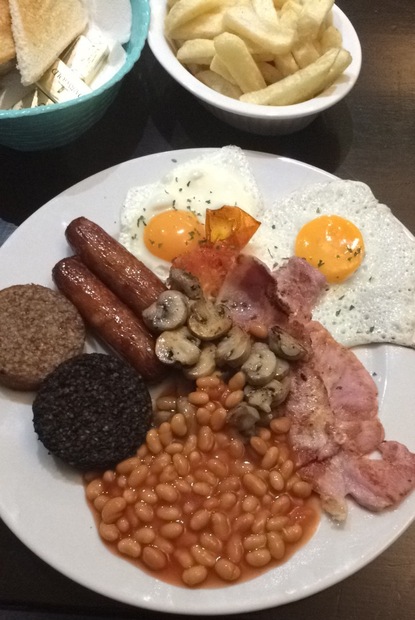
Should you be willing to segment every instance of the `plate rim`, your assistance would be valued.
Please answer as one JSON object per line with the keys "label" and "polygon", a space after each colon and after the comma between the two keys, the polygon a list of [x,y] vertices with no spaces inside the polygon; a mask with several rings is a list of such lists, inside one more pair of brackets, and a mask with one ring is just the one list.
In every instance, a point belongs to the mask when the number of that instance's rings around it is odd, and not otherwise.
{"label": "plate rim", "polygon": [[[88,177],[71,186],[48,201],[18,227],[0,249],[0,258],[9,251],[30,228],[34,221],[38,220],[44,213],[51,209],[70,192],[76,194],[85,187],[106,175],[117,174],[117,170],[126,166],[137,167],[144,158],[147,162],[165,158],[173,161],[176,156],[194,157],[203,153],[214,152],[217,148],[210,148],[196,148],[171,150],[145,155],[111,166]],[[276,603],[272,596],[262,599],[260,603],[256,602],[231,610],[223,607],[207,611],[212,615],[242,613],[256,611],[294,602],[326,589],[350,576],[368,564],[382,553],[402,535],[415,519],[415,513],[412,517],[408,517],[406,521],[383,546],[377,549],[339,577],[336,571],[332,573],[331,577],[325,580],[323,586],[316,584],[307,591],[302,590],[291,594],[290,598]],[[107,594],[86,580],[79,580],[73,570],[65,569],[46,558],[28,538],[15,530],[13,522],[4,511],[0,499],[0,517],[13,533],[36,555],[63,575],[99,594],[106,596],[123,603],[156,611],[197,615],[205,613],[200,604],[189,610],[188,603],[169,610],[164,609],[154,601],[142,600],[138,602],[131,601],[126,595]],[[328,179],[335,179],[340,178],[335,175],[310,164],[288,157],[281,156],[265,152],[242,149],[246,156],[265,158],[271,162],[279,160],[289,165],[298,166],[302,169],[310,170],[319,174]],[[240,586],[226,586],[225,590],[231,593],[232,589]],[[198,591],[212,592],[211,588]]]}

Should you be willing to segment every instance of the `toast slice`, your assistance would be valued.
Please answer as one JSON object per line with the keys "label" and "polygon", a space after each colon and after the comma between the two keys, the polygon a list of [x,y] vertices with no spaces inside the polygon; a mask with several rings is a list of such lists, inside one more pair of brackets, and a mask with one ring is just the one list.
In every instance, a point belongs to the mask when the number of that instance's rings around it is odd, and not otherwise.
{"label": "toast slice", "polygon": [[67,46],[84,30],[87,24],[88,15],[82,0],[9,0],[9,4],[12,23],[12,31],[16,50],[17,66],[20,72],[22,85],[30,85],[37,81],[53,63]]}
{"label": "toast slice", "polygon": [[15,47],[12,33],[9,6],[9,0],[0,0],[0,74],[4,73],[10,67],[11,63],[15,56]]}

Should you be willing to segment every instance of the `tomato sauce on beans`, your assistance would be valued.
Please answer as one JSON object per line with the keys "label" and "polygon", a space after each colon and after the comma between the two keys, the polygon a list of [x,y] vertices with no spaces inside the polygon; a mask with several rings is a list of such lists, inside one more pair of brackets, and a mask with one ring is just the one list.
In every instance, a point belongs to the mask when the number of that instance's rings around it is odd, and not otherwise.
{"label": "tomato sauce on beans", "polygon": [[238,400],[241,384],[236,374],[227,384],[215,376],[197,380],[195,389],[186,397],[164,396],[158,399],[155,420],[160,413],[164,421],[147,432],[146,440],[135,455],[100,475],[85,475],[86,497],[96,517],[98,531],[103,541],[119,555],[168,583],[190,587],[214,587],[244,581],[284,562],[313,535],[319,521],[319,504],[307,482],[296,473],[287,440],[290,422],[287,418],[274,418],[268,428],[259,428],[254,436],[245,439],[226,422],[227,408]]}

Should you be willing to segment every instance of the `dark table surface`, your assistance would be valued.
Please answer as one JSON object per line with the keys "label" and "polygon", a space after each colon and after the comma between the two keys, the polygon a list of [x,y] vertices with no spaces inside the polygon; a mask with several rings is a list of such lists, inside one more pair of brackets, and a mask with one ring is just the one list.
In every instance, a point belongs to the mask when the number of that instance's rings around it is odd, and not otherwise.
{"label": "dark table surface", "polygon": [[[415,13],[413,0],[338,0],[338,4],[353,22],[361,41],[363,56],[361,75],[352,93],[333,109],[323,114],[307,128],[294,135],[281,137],[256,136],[233,129],[213,117],[163,71],[146,48],[135,67],[125,80],[117,99],[101,121],[75,142],[65,147],[45,152],[23,153],[0,147],[0,218],[18,225],[55,195],[94,173],[124,161],[156,152],[195,147],[218,147],[233,143],[243,148],[286,156],[312,164],[346,179],[357,179],[367,183],[379,199],[390,206],[396,216],[415,234]],[[283,620],[320,617],[347,620],[364,618],[411,620],[415,617],[415,525],[411,526],[389,549],[363,569],[337,585],[306,599],[280,608],[238,615],[245,620],[266,620],[277,617]],[[79,620],[85,618],[160,618],[164,614],[128,607],[96,594],[62,576],[30,552],[0,520],[0,617],[12,620],[48,620],[52,618]]]}

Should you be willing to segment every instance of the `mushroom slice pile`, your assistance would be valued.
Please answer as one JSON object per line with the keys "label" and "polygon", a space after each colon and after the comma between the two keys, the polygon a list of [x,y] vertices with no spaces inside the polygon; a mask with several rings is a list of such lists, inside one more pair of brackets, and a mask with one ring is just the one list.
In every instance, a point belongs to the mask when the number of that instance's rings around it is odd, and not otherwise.
{"label": "mushroom slice pile", "polygon": [[302,343],[277,325],[269,329],[267,338],[259,341],[238,325],[234,325],[226,305],[205,298],[197,278],[185,271],[172,267],[168,284],[174,288],[164,291],[155,302],[143,312],[143,318],[151,330],[159,334],[156,341],[156,354],[163,363],[173,366],[181,366],[185,376],[191,380],[209,376],[217,372],[242,371],[246,381],[242,402],[228,412],[227,422],[238,429],[242,435],[248,437],[254,433],[256,425],[268,425],[272,418],[278,416],[278,408],[290,392],[290,374],[291,364],[305,357],[307,351]]}

